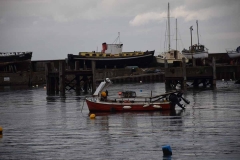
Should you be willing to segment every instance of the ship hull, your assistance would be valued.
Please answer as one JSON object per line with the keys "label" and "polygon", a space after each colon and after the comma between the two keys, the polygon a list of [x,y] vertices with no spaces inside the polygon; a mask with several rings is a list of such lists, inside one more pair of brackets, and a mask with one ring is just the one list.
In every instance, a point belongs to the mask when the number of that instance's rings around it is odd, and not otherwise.
{"label": "ship hull", "polygon": [[201,59],[208,58],[208,53],[203,52],[193,53],[186,53],[182,52],[185,57],[189,59],[193,59],[191,58],[197,59]]}
{"label": "ship hull", "polygon": [[233,51],[231,52],[227,52],[227,53],[230,59],[231,58],[236,58],[240,57],[240,53],[236,52],[237,51]]}
{"label": "ship hull", "polygon": [[25,53],[19,54],[15,53],[7,55],[6,55],[3,53],[1,53],[0,58],[0,63],[7,63],[19,61],[24,61],[31,60],[32,56],[32,52],[27,52]]}
{"label": "ship hull", "polygon": [[169,110],[173,110],[175,109],[175,105],[174,105],[169,102],[156,103],[148,104],[143,102],[139,103],[141,102],[130,103],[132,102],[126,103],[122,102],[124,103],[113,102],[109,103],[110,102],[98,102],[100,101],[95,102],[95,100],[91,98],[87,99],[86,100],[86,101],[88,108],[90,112],[112,112],[110,111],[120,112],[139,111],[156,111]]}
{"label": "ship hull", "polygon": [[96,68],[112,68],[117,67],[134,66],[145,67],[150,64],[153,60],[154,52],[156,51],[147,51],[143,53],[145,54],[134,56],[110,57],[85,57],[77,55],[68,54],[68,62],[71,64],[75,64],[75,61],[79,61],[80,68],[84,67],[84,63],[86,67],[89,68],[91,67],[91,61],[95,61],[96,63]]}

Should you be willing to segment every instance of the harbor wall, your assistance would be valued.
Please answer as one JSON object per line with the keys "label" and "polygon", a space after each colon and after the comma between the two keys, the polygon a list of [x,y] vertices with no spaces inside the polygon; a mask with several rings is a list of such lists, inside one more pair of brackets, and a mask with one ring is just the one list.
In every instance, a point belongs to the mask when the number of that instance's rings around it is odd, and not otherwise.
{"label": "harbor wall", "polygon": [[[33,61],[31,64],[31,70],[23,71],[19,71],[15,73],[5,72],[1,72],[0,75],[0,86],[23,85],[37,85],[46,84],[45,66],[46,62],[50,62],[52,67],[53,68],[57,71],[59,68],[59,62],[62,61],[66,61],[64,60],[53,60],[51,61]],[[164,72],[156,73],[147,73],[143,71],[145,70],[140,68],[136,68],[133,73],[131,68],[116,68],[112,69],[96,69],[96,76],[95,76],[97,81],[100,81],[107,77],[112,79],[115,83],[130,82],[137,82],[141,81],[146,82],[146,81],[151,82],[163,82],[164,80]],[[223,79],[228,80],[232,79],[233,80],[240,79],[240,65],[217,65],[216,68],[216,72],[217,80],[221,80]],[[156,68],[163,71],[164,69],[165,68],[156,67],[151,69],[155,70]],[[69,69],[71,67],[66,66],[66,69]]]}

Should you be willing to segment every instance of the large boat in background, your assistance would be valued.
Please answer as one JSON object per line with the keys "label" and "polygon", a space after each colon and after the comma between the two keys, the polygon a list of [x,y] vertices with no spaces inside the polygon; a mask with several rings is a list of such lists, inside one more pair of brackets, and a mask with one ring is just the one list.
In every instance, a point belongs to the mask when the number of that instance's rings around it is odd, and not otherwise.
{"label": "large boat in background", "polygon": [[189,50],[185,49],[185,47],[182,51],[182,54],[189,59],[195,58],[193,59],[199,59],[208,58],[208,49],[203,45],[199,44],[195,44],[195,45],[189,47]]}
{"label": "large boat in background", "polygon": [[0,65],[6,65],[15,63],[30,62],[32,57],[32,52],[0,52]]}
{"label": "large boat in background", "polygon": [[15,73],[19,71],[26,71],[30,70],[32,54],[32,52],[0,52],[0,72]]}
{"label": "large boat in background", "polygon": [[191,47],[190,45],[189,49],[185,49],[185,47],[182,51],[182,54],[188,58],[189,59],[201,59],[208,58],[208,49],[205,47],[206,46],[199,43],[198,27],[198,21],[196,21],[197,26],[197,30],[198,44],[196,44],[192,45],[192,30],[193,30],[192,26],[190,27],[191,39]]}
{"label": "large boat in background", "polygon": [[176,21],[176,50],[172,49],[171,50],[170,35],[170,11],[169,2],[168,5],[168,21],[167,26],[168,26],[167,30],[168,34],[168,51],[162,53],[157,56],[156,55],[156,60],[160,65],[164,65],[166,60],[169,65],[173,65],[176,62],[182,62],[182,59],[185,58],[185,62],[187,63],[188,61],[187,57],[184,56],[181,52],[177,50],[177,18]]}
{"label": "large boat in background", "polygon": [[[153,60],[153,58],[155,50],[151,51],[148,51],[148,50],[144,52],[140,51],[126,52],[122,52],[123,44],[119,42],[120,43],[107,44],[106,42],[102,44],[102,51],[100,52],[94,52],[96,51],[88,52],[79,52],[79,55],[68,54],[68,63],[70,64],[74,64],[76,60],[77,61],[80,61],[80,67],[84,67],[84,65],[88,68],[90,68],[91,64],[92,59],[96,62],[96,67],[99,68],[112,68],[117,67],[134,66],[145,67],[149,65]],[[120,39],[118,35],[118,39]]]}
{"label": "large boat in background", "polygon": [[229,57],[232,58],[236,58],[240,57],[240,46],[235,49],[237,50],[230,50],[228,49],[226,50]]}

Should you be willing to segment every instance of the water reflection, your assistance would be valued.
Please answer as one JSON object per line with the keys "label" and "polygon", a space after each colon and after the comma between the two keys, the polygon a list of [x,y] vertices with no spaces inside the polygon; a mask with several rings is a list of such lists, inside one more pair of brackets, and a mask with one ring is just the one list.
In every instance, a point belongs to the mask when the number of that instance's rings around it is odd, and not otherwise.
{"label": "water reflection", "polygon": [[[4,130],[3,136],[0,140],[0,159],[34,159],[66,159],[166,159],[162,153],[162,146],[168,144],[170,145],[173,151],[172,159],[238,159],[240,147],[239,143],[240,111],[240,98],[239,85],[236,86],[229,82],[227,87],[222,82],[218,83],[216,91],[201,88],[188,90],[184,96],[191,102],[184,111],[177,107],[174,111],[107,113],[96,113],[96,119],[89,119],[89,111],[84,100],[85,95],[78,96],[73,93],[69,93],[64,97],[56,96],[46,96],[46,90],[39,88],[20,90],[4,89],[6,90],[0,93],[0,124]],[[147,84],[129,84],[123,85],[119,84],[113,85],[109,92],[115,94],[125,86],[132,90],[136,91],[138,95],[149,95],[152,91],[154,95],[160,94],[166,91],[163,83]]]}

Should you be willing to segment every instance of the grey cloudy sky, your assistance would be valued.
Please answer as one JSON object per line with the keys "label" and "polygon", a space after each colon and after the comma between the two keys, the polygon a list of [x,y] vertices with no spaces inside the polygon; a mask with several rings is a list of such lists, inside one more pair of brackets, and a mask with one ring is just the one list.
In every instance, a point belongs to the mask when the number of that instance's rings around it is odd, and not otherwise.
{"label": "grey cloudy sky", "polygon": [[188,48],[190,44],[190,26],[193,26],[193,44],[197,43],[196,20],[198,20],[199,26],[200,42],[208,48],[210,53],[219,52],[224,52],[229,48],[236,49],[240,44],[240,0],[167,0],[104,0],[0,0],[0,52],[29,51],[33,51],[33,56],[32,60],[41,60],[62,59],[67,58],[67,54],[77,54],[81,51],[86,51],[101,50],[101,45],[103,42],[112,43],[117,37],[120,31],[123,47],[123,51],[137,51],[156,50],[155,56],[164,50],[167,14],[167,4],[170,3],[171,15],[171,48],[176,49],[175,33],[176,27],[175,20],[177,17],[178,26],[178,49]]}

